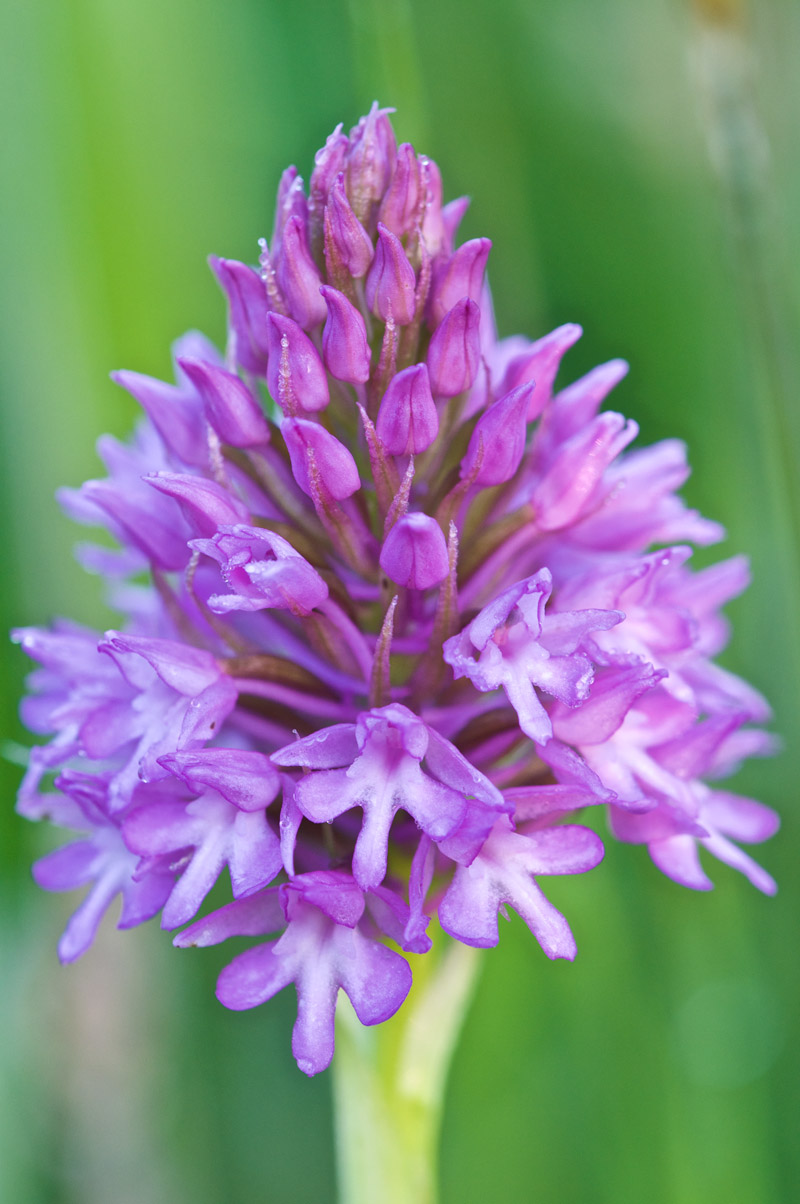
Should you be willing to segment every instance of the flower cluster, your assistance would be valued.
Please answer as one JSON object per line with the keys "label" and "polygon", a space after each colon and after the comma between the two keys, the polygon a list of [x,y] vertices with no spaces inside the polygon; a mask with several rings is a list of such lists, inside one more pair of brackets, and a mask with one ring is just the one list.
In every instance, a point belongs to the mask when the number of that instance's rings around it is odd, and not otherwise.
{"label": "flower cluster", "polygon": [[[687,509],[676,494],[687,476],[683,445],[672,440],[631,452],[637,425],[600,407],[627,367],[615,360],[554,392],[561,358],[582,331],[568,324],[537,340],[497,338],[485,277],[490,240],[455,241],[467,200],[444,203],[436,164],[395,139],[387,112],[376,107],[347,135],[338,127],[317,155],[307,191],[294,167],[281,177],[271,241],[261,240],[258,267],[223,258],[210,261],[229,304],[225,355],[195,332],[176,342],[174,385],[125,370],[113,377],[146,412],[131,444],[100,440],[108,476],[60,495],[68,514],[111,531],[120,547],[82,549],[85,565],[106,578],[124,625],[101,636],[68,623],[15,633],[37,664],[23,712],[29,727],[51,740],[33,749],[18,808],[82,834],[35,864],[35,878],[48,891],[90,887],[59,943],[62,961],[85,952],[110,901],[122,895],[121,928],[158,914],[181,948],[262,935],[222,971],[217,996],[230,1009],[250,1008],[294,982],[299,1003],[292,1047],[302,1071],[316,1074],[332,1059],[336,994],[343,988],[363,1024],[381,1023],[402,1005],[412,978],[405,952],[427,953],[431,916],[452,939],[483,948],[498,943],[498,915],[516,910],[550,959],[575,956],[574,935],[542,890],[540,877],[589,871],[603,858],[602,840],[571,813],[606,806],[615,837],[647,846],[655,865],[685,887],[711,888],[697,852],[702,847],[771,894],[774,882],[737,844],[763,840],[778,826],[770,809],[705,783],[769,748],[764,699],[712,660],[728,639],[720,607],[747,585],[747,567],[739,557],[696,573],[687,566],[692,548],[719,540],[721,528]],[[227,865],[233,900],[198,919],[204,900]]]}

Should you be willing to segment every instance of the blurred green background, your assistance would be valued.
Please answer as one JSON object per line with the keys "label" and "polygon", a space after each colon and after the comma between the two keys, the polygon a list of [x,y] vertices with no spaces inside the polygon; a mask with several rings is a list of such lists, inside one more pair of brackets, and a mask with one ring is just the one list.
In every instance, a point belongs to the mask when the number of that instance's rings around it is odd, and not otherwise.
{"label": "blurred green background", "polygon": [[[640,849],[610,846],[604,866],[584,879],[552,883],[551,897],[566,910],[581,948],[577,963],[550,965],[516,918],[486,962],[451,1078],[441,1154],[444,1204],[500,1200],[561,1204],[794,1202],[800,1181],[797,953],[798,541],[798,229],[800,161],[797,154],[799,10],[793,0],[763,0],[750,11],[724,0],[693,6],[674,0],[202,0],[4,0],[0,81],[5,129],[0,272],[4,567],[0,628],[69,615],[98,626],[114,622],[70,552],[77,533],[55,508],[53,489],[97,474],[94,438],[131,429],[133,405],[106,377],[117,366],[168,375],[170,340],[194,326],[221,340],[225,307],[204,261],[209,252],[253,261],[258,235],[269,233],[278,174],[291,161],[307,176],[314,151],[340,119],[350,126],[375,98],[397,107],[396,130],[441,163],[447,196],[472,195],[465,233],[493,237],[491,273],[501,332],[538,335],[567,320],[586,328],[561,375],[565,382],[612,355],[632,362],[614,405],[640,421],[644,441],[676,434],[689,442],[694,472],[685,496],[730,531],[720,554],[751,553],[755,584],[730,610],[737,633],[724,662],[769,694],[786,752],[745,769],[736,784],[783,811],[784,829],[762,857],[782,885],[777,900],[765,900],[734,872],[714,864],[715,892],[695,895],[664,880]],[[290,1060],[291,997],[248,1014],[226,1013],[213,998],[213,982],[225,952],[177,953],[155,925],[120,935],[109,926],[82,963],[59,969],[54,944],[74,900],[38,893],[27,868],[52,837],[13,815],[16,746],[26,740],[15,714],[26,664],[16,650],[2,656],[3,807],[0,1029],[0,1200],[15,1204],[279,1204],[334,1201],[329,1076],[307,1082]]]}

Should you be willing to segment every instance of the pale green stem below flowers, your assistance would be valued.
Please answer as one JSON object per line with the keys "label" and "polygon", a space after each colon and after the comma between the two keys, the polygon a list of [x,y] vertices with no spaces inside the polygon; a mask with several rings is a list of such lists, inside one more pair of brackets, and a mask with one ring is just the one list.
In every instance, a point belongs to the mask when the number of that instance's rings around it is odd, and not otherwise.
{"label": "pale green stem below flowers", "polygon": [[454,942],[438,931],[439,954],[436,949],[424,956],[410,955],[415,981],[402,1009],[388,1022],[368,1028],[361,1025],[343,992],[337,1008],[336,1051],[333,1064],[335,1132],[340,1204],[436,1204],[438,1197],[438,1150],[444,1090],[451,1061],[466,1012],[474,992],[480,959],[479,950]]}

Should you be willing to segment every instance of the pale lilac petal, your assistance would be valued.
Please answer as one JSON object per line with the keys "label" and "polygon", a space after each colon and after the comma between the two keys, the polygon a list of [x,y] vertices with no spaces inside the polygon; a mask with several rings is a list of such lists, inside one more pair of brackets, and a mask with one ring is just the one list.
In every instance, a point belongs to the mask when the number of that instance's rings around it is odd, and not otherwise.
{"label": "pale lilac petal", "polygon": [[722,791],[711,791],[704,803],[702,813],[704,819],[723,834],[735,840],[747,843],[757,843],[771,838],[777,831],[780,825],[780,818],[774,810],[754,800]]}
{"label": "pale lilac petal", "polygon": [[235,936],[252,936],[268,934],[284,927],[285,919],[277,888],[271,887],[257,894],[234,901],[194,923],[173,938],[173,945],[184,948],[213,945]]}
{"label": "pale lilac petal", "polygon": [[233,1010],[243,1010],[260,1005],[276,994],[292,981],[291,967],[274,954],[275,945],[269,944],[255,947],[237,956],[220,974],[217,984],[216,996],[224,1006]]}
{"label": "pale lilac petal", "polygon": [[88,841],[77,841],[55,850],[35,862],[32,868],[33,878],[41,888],[51,891],[62,891],[69,890],[85,885],[92,880],[97,859],[97,851],[93,843]]}
{"label": "pale lilac petal", "polygon": [[666,875],[681,885],[697,890],[709,890],[713,888],[713,884],[701,867],[697,850],[697,841],[690,835],[677,835],[661,840],[656,840],[649,844],[649,851],[655,865]]}

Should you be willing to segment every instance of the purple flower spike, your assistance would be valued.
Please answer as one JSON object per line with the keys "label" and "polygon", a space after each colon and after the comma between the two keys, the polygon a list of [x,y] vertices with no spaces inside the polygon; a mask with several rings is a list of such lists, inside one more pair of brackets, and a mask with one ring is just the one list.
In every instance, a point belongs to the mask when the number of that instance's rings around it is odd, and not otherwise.
{"label": "purple flower spike", "polygon": [[392,455],[418,454],[426,450],[435,440],[439,427],[438,413],[432,396],[427,367],[423,364],[415,364],[396,374],[392,379],[382,400],[376,423],[377,433],[386,451]]}
{"label": "purple flower spike", "polygon": [[282,315],[270,313],[268,323],[268,336],[270,356],[267,371],[267,383],[270,394],[287,416],[292,416],[299,410],[309,412],[319,411],[328,405],[330,397],[324,366],[312,342],[295,321]]}
{"label": "purple flower spike", "polygon": [[486,267],[492,244],[488,238],[478,238],[465,243],[447,260],[435,269],[429,302],[429,310],[432,326],[437,326],[460,299],[467,296],[479,305],[482,297]]}
{"label": "purple flower spike", "polygon": [[197,390],[203,401],[207,418],[223,442],[235,447],[255,447],[269,442],[269,429],[259,403],[239,377],[216,366],[202,361],[182,358],[178,363]]}
{"label": "purple flower spike", "polygon": [[590,632],[614,626],[624,617],[620,612],[593,610],[545,615],[545,605],[552,588],[552,576],[546,569],[514,585],[483,610],[460,634],[445,641],[443,652],[445,661],[452,666],[456,678],[467,676],[479,691],[489,691],[502,686],[517,713],[522,731],[538,744],[545,744],[552,736],[551,720],[534,689],[534,685],[570,706],[577,706],[587,698],[593,677],[592,664],[580,650]]}
{"label": "purple flower spike", "polygon": [[380,222],[378,228],[378,239],[373,260],[366,278],[366,300],[374,314],[385,321],[391,318],[397,325],[406,325],[413,320],[416,306],[416,280],[414,270],[408,260],[399,239]]}
{"label": "purple flower spike", "polygon": [[323,332],[323,355],[328,371],[337,379],[351,383],[365,383],[370,376],[371,355],[367,340],[366,329],[362,315],[340,291],[323,285],[320,291],[328,306],[327,320]]}
{"label": "purple flower spike", "polygon": [[[307,201],[295,166],[280,177],[270,248],[261,238],[260,272],[234,260],[211,260],[229,303],[225,360],[200,334],[189,333],[174,346],[175,385],[127,372],[114,375],[145,410],[132,441],[99,440],[107,477],[58,494],[72,518],[106,529],[120,546],[80,549],[81,562],[106,580],[123,629],[101,636],[63,621],[14,633],[34,664],[22,718],[39,736],[19,793],[18,812],[78,830],[79,840],[36,863],[36,879],[47,889],[88,889],[58,948],[65,961],[87,949],[108,902],[121,895],[123,928],[162,912],[165,927],[188,921],[228,870],[235,899],[176,936],[176,946],[209,945],[238,936],[274,938],[239,955],[219,976],[218,997],[231,1009],[252,1008],[294,981],[299,999],[292,1047],[303,1071],[317,1074],[332,1059],[337,992],[345,990],[363,1024],[380,1023],[400,1006],[410,986],[410,967],[386,942],[418,957],[451,938],[481,948],[498,943],[498,915],[515,908],[552,959],[576,954],[570,927],[539,890],[538,875],[583,873],[601,860],[602,844],[592,832],[565,822],[582,807],[605,807],[613,835],[685,887],[708,891],[707,853],[741,873],[761,892],[775,893],[775,881],[745,849],[777,830],[771,809],[708,785],[775,743],[753,725],[771,717],[762,695],[715,661],[730,636],[723,608],[750,579],[743,557],[694,572],[691,547],[722,539],[723,528],[687,508],[679,495],[690,471],[679,439],[630,451],[637,425],[602,406],[628,366],[613,359],[553,395],[561,359],[582,331],[570,323],[537,339],[498,337],[486,274],[489,239],[455,243],[466,199],[446,200],[439,167],[408,144],[396,146],[388,112],[375,105],[346,137],[339,125],[315,159]],[[259,395],[265,379],[272,398],[263,414]],[[433,998],[449,981],[434,969]]]}
{"label": "purple flower spike", "polygon": [[473,431],[467,451],[461,465],[461,477],[470,479],[475,485],[487,487],[502,484],[512,479],[520,465],[525,451],[528,412],[534,383],[522,385],[491,405],[481,417]]}
{"label": "purple flower spike", "polygon": [[237,362],[248,371],[257,374],[262,374],[267,364],[268,346],[266,323],[269,306],[264,284],[258,272],[250,267],[237,261],[211,257],[210,264],[228,298],[230,330],[234,338],[234,351]]}
{"label": "purple flower spike", "polygon": [[329,271],[335,276],[342,270],[354,279],[359,279],[365,275],[373,259],[374,251],[372,241],[351,207],[345,191],[344,174],[339,174],[331,187],[324,216],[325,232],[325,253]]}
{"label": "purple flower spike", "polygon": [[480,361],[480,310],[473,300],[464,297],[446,314],[432,337],[427,356],[427,363],[433,395],[438,398],[449,398],[457,395],[471,386],[477,373]]}
{"label": "purple flower spike", "polygon": [[334,1050],[334,1019],[338,989],[345,990],[361,1023],[369,1026],[387,1020],[402,1004],[411,986],[411,971],[405,959],[387,947],[365,937],[357,928],[356,908],[337,906],[336,894],[353,897],[363,911],[363,896],[349,876],[336,870],[302,875],[279,889],[288,927],[279,941],[245,951],[220,973],[216,996],[227,1007],[238,1011],[260,1005],[293,981],[297,987],[298,1015],[293,1031],[292,1050],[301,1071],[312,1076],[329,1066]]}
{"label": "purple flower spike", "polygon": [[316,473],[320,487],[336,500],[341,500],[350,496],[360,488],[360,480],[356,463],[348,449],[322,426],[317,423],[304,419],[286,418],[282,424],[281,429],[290,457],[293,475],[300,489],[309,496],[313,496],[312,479]]}
{"label": "purple flower spike", "polygon": [[441,583],[447,576],[449,569],[449,562],[446,542],[440,526],[433,518],[418,512],[405,515],[391,529],[383,545],[380,556],[380,566],[390,579],[397,584],[416,590],[424,590]]}
{"label": "purple flower spike", "polygon": [[494,947],[499,941],[497,913],[505,903],[510,905],[524,920],[549,958],[575,959],[576,949],[574,938],[565,919],[548,901],[536,883],[534,876],[585,872],[595,867],[602,860],[604,849],[599,837],[589,829],[573,826],[537,829],[525,835],[514,832],[508,818],[500,818],[480,853],[470,866],[457,868],[453,882],[439,908],[439,918],[444,929],[457,939],[478,947]]}
{"label": "purple flower spike", "polygon": [[289,219],[285,227],[276,269],[277,281],[292,316],[304,330],[309,330],[325,319],[326,313],[325,301],[320,297],[319,289],[322,282],[308,246],[306,231],[303,221],[296,215]]}

